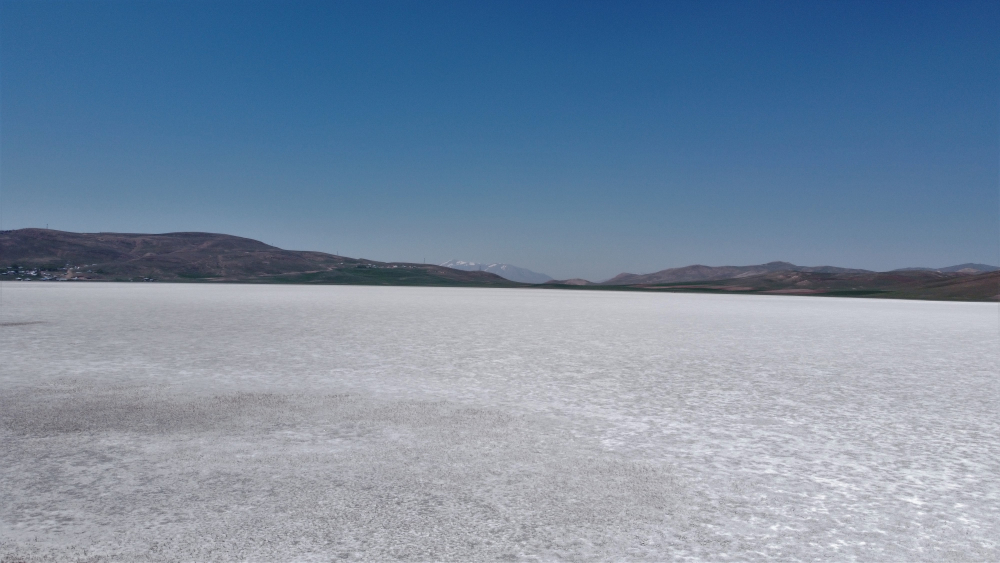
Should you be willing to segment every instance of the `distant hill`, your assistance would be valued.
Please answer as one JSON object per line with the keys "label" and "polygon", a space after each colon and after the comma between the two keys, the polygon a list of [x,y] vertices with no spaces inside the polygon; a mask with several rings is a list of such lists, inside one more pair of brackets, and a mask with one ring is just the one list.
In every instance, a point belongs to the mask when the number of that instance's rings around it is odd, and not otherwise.
{"label": "distant hill", "polygon": [[787,262],[771,262],[766,264],[749,266],[730,266],[714,267],[699,265],[668,269],[649,274],[639,274],[623,273],[602,283],[606,285],[627,285],[719,280],[746,277],[782,271],[826,273],[872,273],[866,270],[833,267],[829,266],[809,267],[798,266]]}
{"label": "distant hill", "polygon": [[709,280],[627,286],[634,289],[695,293],[782,294],[791,295],[817,295],[851,297],[873,297],[915,299],[976,301],[997,301],[1000,297],[1000,271],[972,274],[918,270],[907,271],[852,273],[836,273],[781,271],[721,280]]}
{"label": "distant hill", "polygon": [[712,267],[699,265],[664,270],[651,274],[622,274],[600,285],[582,279],[550,280],[547,276],[511,266],[500,271],[513,277],[519,269],[547,279],[529,284],[511,281],[474,263],[452,261],[449,266],[408,263],[391,263],[339,256],[320,252],[283,250],[256,240],[222,234],[188,232],[160,234],[97,233],[73,233],[44,229],[24,229],[0,232],[0,279],[58,280],[212,282],[452,286],[560,288],[570,290],[637,291],[700,293],[809,295],[976,301],[1000,300],[1000,269],[982,264],[966,264],[933,270],[918,268],[881,272],[825,266],[804,267],[785,262],[772,262],[764,265]]}
{"label": "distant hill", "polygon": [[537,284],[544,283],[552,279],[551,276],[508,264],[498,263],[487,264],[457,260],[451,260],[439,265],[441,266],[466,271],[483,271],[492,273],[509,280],[522,283]]}
{"label": "distant hill", "polygon": [[74,233],[43,229],[22,229],[0,232],[0,268],[37,269],[36,279],[47,276],[56,279],[116,280],[207,281],[274,283],[314,283],[392,285],[476,285],[509,286],[518,285],[492,273],[475,271],[468,272],[434,265],[407,263],[390,263],[344,257],[320,252],[284,250],[252,239],[222,234],[189,232],[159,234],[102,233]]}
{"label": "distant hill", "polygon": [[960,273],[973,274],[997,271],[1000,271],[1000,267],[976,263],[966,263],[958,265],[942,268],[912,267],[899,269],[893,271],[931,271],[947,273]]}
{"label": "distant hill", "polygon": [[623,273],[600,285],[625,289],[666,291],[673,292],[810,295],[951,300],[994,301],[1000,299],[1000,268],[979,264],[966,264],[938,269],[913,268],[884,272],[826,266],[812,267],[799,266],[786,262],[773,262],[761,265],[712,267],[699,265],[669,269],[642,275]]}

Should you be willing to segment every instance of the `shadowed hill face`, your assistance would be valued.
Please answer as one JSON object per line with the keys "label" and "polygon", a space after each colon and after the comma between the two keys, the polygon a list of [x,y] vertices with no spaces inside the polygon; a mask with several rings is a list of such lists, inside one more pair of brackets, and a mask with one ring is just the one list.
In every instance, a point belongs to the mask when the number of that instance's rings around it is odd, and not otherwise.
{"label": "shadowed hill face", "polygon": [[486,272],[465,272],[437,266],[420,264],[385,263],[321,253],[284,250],[252,239],[221,234],[205,233],[132,234],[112,233],[71,233],[41,229],[24,229],[0,233],[0,266],[6,267],[15,264],[25,267],[54,270],[70,265],[64,276],[98,280],[120,280],[148,278],[175,281],[230,281],[284,283],[333,283],[391,285],[514,285],[500,277]]}

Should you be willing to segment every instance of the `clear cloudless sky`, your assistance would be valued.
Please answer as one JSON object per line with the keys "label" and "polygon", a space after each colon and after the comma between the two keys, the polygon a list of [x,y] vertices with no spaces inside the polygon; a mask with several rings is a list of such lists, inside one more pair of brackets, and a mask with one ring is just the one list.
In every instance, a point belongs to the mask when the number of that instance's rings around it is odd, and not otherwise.
{"label": "clear cloudless sky", "polygon": [[217,231],[255,238],[284,248],[327,251],[371,259],[440,262],[450,258],[511,263],[559,277],[606,278],[623,271],[642,273],[691,264],[742,265],[775,260],[876,269],[1000,261],[1000,2],[541,1],[497,2],[10,1],[0,1],[0,218],[3,228],[42,227],[81,232]]}

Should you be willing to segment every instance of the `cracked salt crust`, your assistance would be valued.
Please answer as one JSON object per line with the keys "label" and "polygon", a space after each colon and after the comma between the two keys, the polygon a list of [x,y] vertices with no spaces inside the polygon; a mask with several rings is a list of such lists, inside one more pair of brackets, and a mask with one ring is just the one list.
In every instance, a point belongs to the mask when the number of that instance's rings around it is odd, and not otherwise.
{"label": "cracked salt crust", "polygon": [[1000,559],[1000,415],[1000,336],[996,304],[760,296],[650,294],[502,289],[90,284],[4,284],[0,332],[0,560],[348,560],[904,560],[959,561]]}

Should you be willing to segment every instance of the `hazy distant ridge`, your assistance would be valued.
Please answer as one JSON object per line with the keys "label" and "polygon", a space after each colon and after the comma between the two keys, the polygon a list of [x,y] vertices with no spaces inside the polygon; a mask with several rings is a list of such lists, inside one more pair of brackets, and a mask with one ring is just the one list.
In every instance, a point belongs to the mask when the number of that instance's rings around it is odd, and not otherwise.
{"label": "hazy distant ridge", "polygon": [[943,268],[915,267],[903,268],[892,271],[929,271],[949,273],[968,273],[970,274],[1000,271],[1000,267],[977,263],[967,263]]}
{"label": "hazy distant ridge", "polygon": [[829,266],[805,267],[785,262],[776,261],[761,265],[741,266],[730,266],[714,267],[698,265],[667,269],[648,274],[639,274],[623,273],[602,283],[606,285],[624,285],[658,283],[667,283],[697,281],[708,281],[746,277],[781,271],[787,271],[821,273],[872,273],[868,270],[844,268]]}
{"label": "hazy distant ridge", "polygon": [[509,280],[522,283],[540,284],[552,280],[552,277],[546,274],[536,272],[513,265],[501,263],[494,263],[488,264],[457,260],[451,260],[439,265],[444,267],[467,271],[482,271],[492,273]]}

